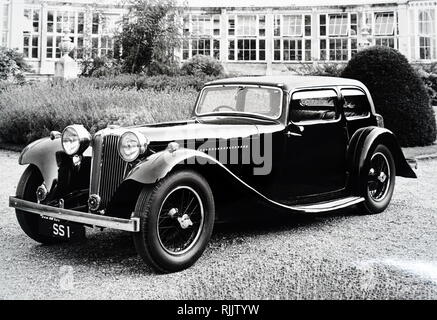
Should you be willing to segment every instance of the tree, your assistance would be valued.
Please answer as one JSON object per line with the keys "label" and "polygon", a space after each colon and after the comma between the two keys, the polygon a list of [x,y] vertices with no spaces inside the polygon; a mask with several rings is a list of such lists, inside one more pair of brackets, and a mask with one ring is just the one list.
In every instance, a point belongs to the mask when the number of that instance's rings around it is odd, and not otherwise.
{"label": "tree", "polygon": [[351,59],[342,73],[342,77],[357,79],[365,84],[371,93],[377,112],[383,115],[385,126],[394,132],[402,146],[422,146],[432,144],[436,139],[436,122],[434,113],[424,84],[413,69],[406,58],[397,50],[381,46],[374,46],[359,52]]}
{"label": "tree", "polygon": [[16,50],[3,47],[0,47],[0,80],[14,80],[19,82],[24,80],[23,72],[27,72],[31,71],[30,66],[25,62],[23,54],[20,53]]}
{"label": "tree", "polygon": [[117,34],[115,38],[119,52],[119,56],[122,61],[124,72],[133,73],[137,73],[143,71],[150,72],[152,67],[156,70],[156,66],[171,65],[175,63],[174,49],[181,45],[180,29],[180,25],[178,17],[178,10],[174,0],[129,0],[129,11],[122,21],[122,31]]}

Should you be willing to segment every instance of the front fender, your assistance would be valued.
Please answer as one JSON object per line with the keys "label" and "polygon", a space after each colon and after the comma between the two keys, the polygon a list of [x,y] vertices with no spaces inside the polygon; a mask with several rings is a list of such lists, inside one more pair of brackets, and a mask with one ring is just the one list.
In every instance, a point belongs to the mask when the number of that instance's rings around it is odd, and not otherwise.
{"label": "front fender", "polygon": [[202,152],[192,149],[181,148],[173,152],[167,150],[156,153],[150,156],[133,168],[125,179],[126,180],[132,180],[144,184],[152,184],[157,182],[166,176],[176,166],[181,163],[192,164],[220,164],[217,160]]}
{"label": "front fender", "polygon": [[60,137],[53,140],[47,137],[35,141],[26,146],[22,151],[19,158],[19,165],[31,164],[35,165],[40,171],[44,180],[46,186],[48,190],[51,190],[54,180],[57,179],[58,173],[58,168],[56,158],[56,153],[63,150]]}
{"label": "front fender", "polygon": [[407,162],[400,146],[399,145],[395,136],[390,130],[379,127],[368,127],[356,131],[351,139],[351,143],[349,147],[349,151],[350,165],[352,166],[351,171],[356,177],[361,177],[363,173],[363,169],[367,160],[371,153],[373,148],[375,148],[377,144],[383,144],[387,146],[391,152],[394,158],[396,169],[396,175],[409,178],[417,178],[415,173]]}

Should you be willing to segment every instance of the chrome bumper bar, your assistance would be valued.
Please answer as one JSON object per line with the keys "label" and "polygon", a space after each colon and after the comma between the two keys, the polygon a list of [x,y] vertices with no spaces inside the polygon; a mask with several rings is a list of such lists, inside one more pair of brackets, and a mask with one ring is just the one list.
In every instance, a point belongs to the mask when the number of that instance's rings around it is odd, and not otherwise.
{"label": "chrome bumper bar", "polygon": [[134,218],[126,219],[104,216],[61,208],[44,205],[10,196],[9,199],[9,206],[20,210],[29,213],[42,215],[68,221],[89,225],[133,232],[140,232],[140,227],[139,218]]}

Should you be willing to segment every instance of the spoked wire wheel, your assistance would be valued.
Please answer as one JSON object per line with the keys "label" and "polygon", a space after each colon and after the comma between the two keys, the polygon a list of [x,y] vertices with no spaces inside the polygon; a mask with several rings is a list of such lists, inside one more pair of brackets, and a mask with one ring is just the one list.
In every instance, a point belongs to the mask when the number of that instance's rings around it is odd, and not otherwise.
{"label": "spoked wire wheel", "polygon": [[369,196],[375,201],[380,201],[385,198],[390,187],[390,182],[391,174],[390,165],[388,160],[386,156],[381,152],[377,152],[372,155],[370,162],[370,167],[368,175],[368,186],[367,188]]}
{"label": "spoked wire wheel", "polygon": [[174,272],[182,270],[194,264],[204,251],[212,234],[215,218],[215,211],[214,200],[211,188],[205,178],[197,172],[190,170],[182,170],[173,172],[156,184],[144,186],[138,198],[135,208],[134,215],[140,218],[140,231],[133,234],[136,250],[146,263],[159,272]]}
{"label": "spoked wire wheel", "polygon": [[178,186],[169,193],[164,200],[159,211],[157,230],[158,238],[161,245],[169,254],[178,255],[183,254],[192,248],[198,239],[202,231],[204,219],[204,207],[200,196],[194,189],[188,186]]}

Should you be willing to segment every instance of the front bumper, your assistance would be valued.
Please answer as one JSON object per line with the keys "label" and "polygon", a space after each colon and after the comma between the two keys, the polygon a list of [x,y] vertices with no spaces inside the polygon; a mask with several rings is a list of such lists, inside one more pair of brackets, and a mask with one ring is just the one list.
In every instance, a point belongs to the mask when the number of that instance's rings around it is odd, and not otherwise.
{"label": "front bumper", "polygon": [[103,216],[95,214],[87,213],[61,208],[44,205],[24,200],[11,196],[9,199],[9,206],[30,214],[37,214],[55,218],[58,219],[92,226],[108,228],[132,232],[140,232],[140,227],[139,218],[135,218],[125,219],[113,217]]}

